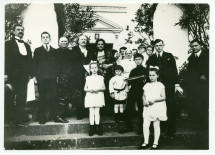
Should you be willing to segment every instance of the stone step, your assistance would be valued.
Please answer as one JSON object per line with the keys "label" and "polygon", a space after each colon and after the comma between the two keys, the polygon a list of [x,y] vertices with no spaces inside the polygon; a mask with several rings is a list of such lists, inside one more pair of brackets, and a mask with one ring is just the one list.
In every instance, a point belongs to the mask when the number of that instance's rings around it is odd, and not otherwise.
{"label": "stone step", "polygon": [[[42,125],[41,125],[37,122],[32,122],[26,126],[21,126],[5,125],[5,137],[16,136],[22,136],[20,135],[27,136],[48,135],[54,135],[73,134],[88,133],[89,129],[89,119],[85,118],[81,120],[76,120],[75,117],[72,117],[67,119],[71,122],[65,124],[63,123],[47,122],[46,124]],[[102,130],[105,132],[118,132],[122,127],[123,129],[123,123],[116,124],[111,117],[102,117],[101,122]],[[190,120],[176,120],[177,130],[180,130],[180,132],[186,131],[193,131],[194,127]],[[133,118],[133,126],[135,132],[137,128],[137,119]]]}
{"label": "stone step", "polygon": [[[124,149],[122,148],[135,150],[142,144],[143,140],[143,136],[138,136],[135,132],[131,132],[123,134],[120,134],[116,132],[107,132],[101,136],[95,135],[91,137],[84,133],[80,134],[74,134],[52,135],[26,136],[25,135],[19,136],[7,137],[5,140],[5,149],[8,150],[14,150],[12,149],[19,150],[57,150],[84,149],[82,150],[89,149],[106,149],[108,150],[113,149]],[[161,134],[159,144],[160,142],[160,149],[171,149],[173,150],[178,148],[176,147],[181,145],[186,146],[185,149],[208,149],[208,139],[204,138],[207,137],[207,132],[187,132],[183,133],[179,133],[175,135],[174,139],[170,139]],[[150,136],[150,143],[152,143],[152,136]]]}

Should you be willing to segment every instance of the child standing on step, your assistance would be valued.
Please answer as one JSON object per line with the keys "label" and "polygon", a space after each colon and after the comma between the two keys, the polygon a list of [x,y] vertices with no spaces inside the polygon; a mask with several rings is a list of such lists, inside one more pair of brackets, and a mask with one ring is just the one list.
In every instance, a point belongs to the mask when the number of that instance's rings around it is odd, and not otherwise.
{"label": "child standing on step", "polygon": [[98,65],[96,61],[91,61],[92,62],[89,65],[90,74],[92,75],[86,77],[86,82],[85,84],[84,91],[86,91],[85,102],[85,108],[89,108],[89,117],[90,125],[89,136],[93,136],[95,132],[96,133],[99,135],[102,135],[102,132],[100,124],[100,108],[104,106],[105,106],[104,96],[104,92],[105,88],[104,79],[102,76],[98,75]]}
{"label": "child standing on step", "polygon": [[109,83],[109,87],[110,95],[114,100],[114,104],[115,122],[118,123],[120,122],[118,121],[122,121],[123,117],[124,108],[123,107],[126,102],[128,89],[127,84],[126,80],[125,82],[125,78],[122,74],[124,70],[122,66],[118,65],[117,64],[114,68],[115,76],[111,78],[110,82]]}
{"label": "child standing on step", "polygon": [[140,148],[145,149],[149,148],[149,138],[150,132],[149,128],[152,121],[153,122],[154,130],[154,140],[153,144],[150,149],[154,150],[159,148],[158,147],[158,143],[160,135],[160,121],[165,121],[167,120],[167,116],[166,111],[167,113],[166,103],[165,99],[166,99],[165,93],[165,89],[164,85],[160,82],[157,81],[157,80],[159,76],[159,69],[156,65],[156,67],[150,67],[149,70],[149,76],[150,82],[146,84],[143,88],[144,91],[143,96],[143,103],[144,107],[143,114],[144,123],[143,124],[144,142]]}

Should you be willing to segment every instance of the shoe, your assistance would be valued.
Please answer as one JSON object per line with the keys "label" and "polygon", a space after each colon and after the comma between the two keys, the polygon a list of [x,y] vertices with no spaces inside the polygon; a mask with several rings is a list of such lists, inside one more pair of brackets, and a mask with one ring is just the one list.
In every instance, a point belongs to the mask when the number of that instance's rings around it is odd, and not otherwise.
{"label": "shoe", "polygon": [[119,122],[124,122],[124,113],[119,113]]}
{"label": "shoe", "polygon": [[40,124],[42,125],[46,123],[46,121],[42,119],[40,119],[39,121],[39,125]]}
{"label": "shoe", "polygon": [[95,125],[95,133],[98,133],[96,134],[100,136],[103,135],[102,132],[101,126],[99,125]]}
{"label": "shoe", "polygon": [[55,122],[58,123],[68,123],[70,121],[62,119],[62,118],[58,116],[55,118]]}
{"label": "shoe", "polygon": [[82,120],[83,117],[81,116],[77,116],[77,120]]}
{"label": "shoe", "polygon": [[94,125],[90,125],[89,134],[89,136],[93,136],[94,134]]}
{"label": "shoe", "polygon": [[18,122],[17,125],[24,126],[28,125],[28,122]]}
{"label": "shoe", "polygon": [[150,148],[150,150],[158,150],[159,149],[159,145],[157,144],[153,144]]}
{"label": "shoe", "polygon": [[137,149],[142,150],[144,150],[149,148],[149,144],[144,143]]}
{"label": "shoe", "polygon": [[119,114],[117,113],[115,113],[115,123],[119,123]]}

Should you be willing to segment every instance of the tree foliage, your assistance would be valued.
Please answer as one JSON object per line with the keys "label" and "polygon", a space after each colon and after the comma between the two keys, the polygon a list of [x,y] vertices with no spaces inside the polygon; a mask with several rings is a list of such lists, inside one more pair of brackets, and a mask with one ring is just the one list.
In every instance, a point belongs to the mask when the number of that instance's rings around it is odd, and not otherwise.
{"label": "tree foliage", "polygon": [[67,3],[69,4],[65,4],[64,9],[65,16],[64,18],[65,28],[65,32],[71,36],[74,36],[79,33],[83,33],[83,31],[84,31],[91,28],[95,25],[95,20],[93,20],[93,17],[94,13],[90,6],[81,6],[80,4],[74,3]]}
{"label": "tree foliage", "polygon": [[[141,4],[140,8],[137,11],[135,15],[135,19],[134,17],[133,22],[137,22],[137,26],[135,28],[135,32],[139,32],[140,36],[143,33],[147,34],[150,41],[153,40],[153,18],[155,10],[156,10],[157,4],[143,3],[145,4]],[[144,36],[143,39],[145,42]]]}
{"label": "tree foliage", "polygon": [[[83,6],[79,4],[75,3],[61,4],[63,3],[56,3],[55,5],[54,3],[56,13],[57,15],[57,19],[59,30],[59,36],[62,36],[66,31],[66,35],[73,36],[74,36],[79,33],[82,33],[84,30],[92,28],[95,24],[95,22],[93,18],[94,13],[90,6]],[[22,19],[21,12],[27,8],[29,4],[23,3],[17,4],[13,3],[15,4],[6,4],[5,7],[5,40],[6,40],[10,39],[12,30],[14,25],[17,24],[22,24]]]}
{"label": "tree foliage", "polygon": [[209,5],[207,4],[176,4],[183,12],[183,17],[182,15],[178,23],[175,24],[181,26],[181,28],[187,28],[189,33],[189,37],[191,37],[191,39],[197,38],[198,39],[205,45],[205,49],[209,47],[209,33],[208,35],[209,27]]}
{"label": "tree foliage", "polygon": [[18,24],[22,24],[22,18],[21,14],[23,10],[25,10],[28,6],[30,4],[25,3],[22,3],[18,4],[6,4],[5,7],[5,40],[6,40],[10,39],[12,30],[13,30],[14,25]]}

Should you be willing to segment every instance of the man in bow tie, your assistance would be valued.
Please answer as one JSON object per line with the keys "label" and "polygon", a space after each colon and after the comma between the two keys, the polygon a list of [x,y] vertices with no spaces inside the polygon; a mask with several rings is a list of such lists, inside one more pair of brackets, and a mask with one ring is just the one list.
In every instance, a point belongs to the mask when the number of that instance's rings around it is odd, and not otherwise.
{"label": "man in bow tie", "polygon": [[150,67],[148,66],[158,66],[159,68],[160,76],[160,81],[164,84],[165,88],[166,97],[167,111],[168,120],[164,123],[167,123],[162,127],[165,127],[164,130],[166,134],[166,136],[170,137],[174,137],[173,136],[176,131],[175,122],[176,104],[175,91],[177,91],[182,94],[183,94],[183,90],[181,88],[179,84],[178,78],[178,74],[177,69],[176,62],[172,54],[164,51],[163,52],[164,44],[163,40],[160,39],[156,39],[153,44],[156,51],[155,54],[154,54],[150,57],[149,58],[147,62],[148,68]]}
{"label": "man in bow tie", "polygon": [[27,115],[25,112],[25,106],[27,95],[27,85],[31,74],[32,54],[30,46],[25,42],[22,39],[24,35],[24,27],[20,25],[15,25],[13,31],[13,33],[14,37],[10,40],[5,42],[5,78],[11,82],[14,89],[16,104],[14,111],[12,111],[13,106],[9,108],[11,112],[9,112],[10,114],[9,115],[13,114],[13,120],[10,121],[12,121],[16,124],[26,125],[28,122]]}

